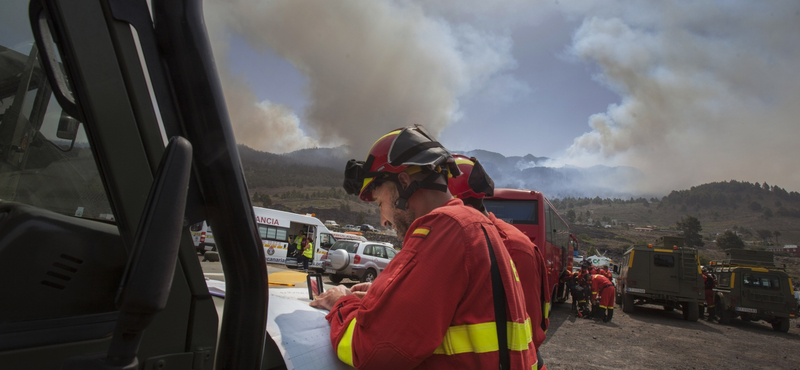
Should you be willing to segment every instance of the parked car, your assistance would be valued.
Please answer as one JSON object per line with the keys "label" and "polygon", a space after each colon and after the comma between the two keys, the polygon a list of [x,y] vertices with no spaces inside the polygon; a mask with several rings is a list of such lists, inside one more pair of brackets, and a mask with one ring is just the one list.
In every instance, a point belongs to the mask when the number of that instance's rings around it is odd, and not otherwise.
{"label": "parked car", "polygon": [[333,283],[340,283],[342,279],[347,278],[364,282],[371,282],[381,273],[398,252],[388,243],[365,241],[339,240],[329,250],[326,258],[322,261],[325,272]]}
{"label": "parked car", "polygon": [[338,227],[339,225],[335,222],[337,221],[331,220],[326,220],[324,223],[325,226],[329,227],[333,226],[334,227]]}
{"label": "parked car", "polygon": [[216,251],[216,245],[211,227],[204,221],[190,226],[190,230],[193,242],[198,253],[204,255],[206,251]]}
{"label": "parked car", "polygon": [[360,226],[360,231],[378,231],[374,227],[368,224],[364,224]]}

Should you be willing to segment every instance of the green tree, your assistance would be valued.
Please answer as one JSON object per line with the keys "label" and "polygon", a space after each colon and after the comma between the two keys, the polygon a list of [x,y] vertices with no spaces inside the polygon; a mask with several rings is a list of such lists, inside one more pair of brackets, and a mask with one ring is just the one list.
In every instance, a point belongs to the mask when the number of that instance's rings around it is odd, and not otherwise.
{"label": "green tree", "polygon": [[781,232],[776,230],[776,231],[773,232],[774,237],[775,235],[776,242],[776,246],[780,244],[777,243],[779,243],[778,241],[778,237],[782,235]]}
{"label": "green tree", "polygon": [[597,253],[596,249],[594,245],[590,245],[590,247],[586,255],[586,257],[595,256]]}
{"label": "green tree", "polygon": [[744,248],[744,243],[740,237],[732,231],[726,230],[723,234],[717,237],[717,244],[720,248],[724,249],[737,248]]}
{"label": "green tree", "polygon": [[705,245],[699,232],[703,230],[699,220],[693,216],[688,216],[677,221],[677,229],[683,232],[684,238],[684,242],[686,246],[691,248],[696,247],[701,247]]}
{"label": "green tree", "polygon": [[269,194],[264,193],[261,198],[261,202],[265,208],[273,205],[273,202]]}
{"label": "green tree", "polygon": [[575,223],[576,218],[576,214],[574,210],[573,209],[569,209],[567,212],[566,216],[568,221],[571,223]]}
{"label": "green tree", "polygon": [[773,213],[771,209],[767,207],[768,208],[764,208],[763,215],[766,220],[768,220],[773,217]]}
{"label": "green tree", "polygon": [[762,208],[761,204],[756,201],[752,201],[748,206],[749,209],[753,211],[761,211],[762,209]]}
{"label": "green tree", "polygon": [[773,235],[772,231],[770,230],[762,229],[756,231],[758,237],[764,241],[764,242],[768,242],[768,241]]}

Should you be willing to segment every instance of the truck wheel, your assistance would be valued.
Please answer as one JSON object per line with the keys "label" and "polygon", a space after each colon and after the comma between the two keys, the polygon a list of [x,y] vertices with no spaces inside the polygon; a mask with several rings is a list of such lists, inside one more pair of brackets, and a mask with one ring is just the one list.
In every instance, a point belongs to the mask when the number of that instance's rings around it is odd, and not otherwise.
{"label": "truck wheel", "polygon": [[634,296],[630,294],[626,293],[623,293],[623,302],[622,306],[624,314],[625,313],[632,313],[634,310]]}
{"label": "truck wheel", "polygon": [[334,275],[330,275],[329,278],[333,284],[338,284],[342,281],[343,277],[342,276]]}
{"label": "truck wheel", "polygon": [[377,276],[377,273],[372,269],[368,269],[365,273],[361,278],[361,282],[373,282]]}
{"label": "truck wheel", "polygon": [[772,326],[775,331],[786,333],[789,331],[790,325],[790,320],[787,318],[777,318],[772,322]]}
{"label": "truck wheel", "polygon": [[687,302],[682,303],[683,316],[685,320],[692,322],[696,322],[699,317],[699,306],[697,303]]}
{"label": "truck wheel", "polygon": [[721,324],[729,324],[731,320],[731,314],[727,307],[724,306],[718,296],[715,299],[715,306],[716,308],[715,313],[715,317],[717,321]]}

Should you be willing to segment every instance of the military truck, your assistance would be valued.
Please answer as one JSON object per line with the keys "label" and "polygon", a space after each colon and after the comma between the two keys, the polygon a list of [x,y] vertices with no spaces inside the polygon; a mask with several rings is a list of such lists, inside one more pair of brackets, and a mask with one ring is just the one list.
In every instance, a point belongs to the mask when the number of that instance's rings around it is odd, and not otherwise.
{"label": "military truck", "polygon": [[728,324],[734,318],[738,317],[744,321],[755,321],[762,320],[771,324],[774,330],[782,332],[788,332],[790,325],[790,320],[798,315],[798,304],[792,293],[792,282],[784,268],[775,267],[773,252],[741,249],[728,249],[725,259],[711,262],[709,267],[717,280],[717,286],[714,290],[715,294],[716,318],[721,324]]}
{"label": "military truck", "polygon": [[697,321],[699,317],[699,306],[704,300],[704,291],[702,273],[696,249],[684,247],[684,238],[674,236],[664,236],[645,246],[633,246],[624,253],[622,263],[614,268],[618,275],[616,287],[616,300],[626,314],[633,312],[636,305],[650,304],[663,306],[668,312],[678,308],[682,310],[684,320]]}

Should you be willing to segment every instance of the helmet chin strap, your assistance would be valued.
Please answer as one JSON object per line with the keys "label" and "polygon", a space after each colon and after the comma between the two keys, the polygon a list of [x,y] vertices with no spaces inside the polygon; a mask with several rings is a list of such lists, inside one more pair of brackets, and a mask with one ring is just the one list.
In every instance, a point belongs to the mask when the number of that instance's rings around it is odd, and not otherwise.
{"label": "helmet chin strap", "polygon": [[420,181],[416,180],[410,183],[404,190],[397,179],[394,180],[398,182],[398,191],[399,195],[397,200],[395,202],[395,208],[402,210],[406,210],[408,207],[408,200],[417,190],[422,189],[437,190],[443,192],[447,192],[449,187],[445,184],[439,184],[435,183],[439,176],[443,175],[446,180],[448,171],[446,167],[440,172],[431,172],[427,177]]}

